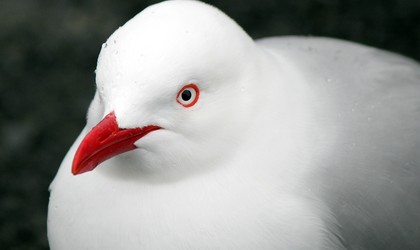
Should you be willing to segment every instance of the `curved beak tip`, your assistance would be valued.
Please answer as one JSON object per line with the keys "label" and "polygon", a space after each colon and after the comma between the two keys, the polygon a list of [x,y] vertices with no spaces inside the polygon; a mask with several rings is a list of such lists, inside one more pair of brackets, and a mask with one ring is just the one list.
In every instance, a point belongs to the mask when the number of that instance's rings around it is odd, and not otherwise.
{"label": "curved beak tip", "polygon": [[111,112],[88,133],[79,145],[74,157],[71,171],[73,175],[78,175],[93,170],[101,163],[117,155],[137,148],[134,144],[135,142],[150,132],[160,129],[160,126],[148,126],[140,128],[120,129],[118,126],[114,112]]}

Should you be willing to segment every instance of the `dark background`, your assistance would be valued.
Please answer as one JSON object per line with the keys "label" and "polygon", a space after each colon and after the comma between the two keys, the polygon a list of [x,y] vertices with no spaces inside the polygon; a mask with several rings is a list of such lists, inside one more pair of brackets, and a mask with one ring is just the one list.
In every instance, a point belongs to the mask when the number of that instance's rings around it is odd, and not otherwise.
{"label": "dark background", "polygon": [[[112,32],[148,5],[159,1],[63,0],[0,0],[0,249],[47,249],[46,224],[48,197],[48,185],[52,180],[64,155],[84,125],[85,112],[94,92],[94,70],[101,45]],[[255,38],[274,35],[306,35],[335,37],[354,41],[404,54],[420,61],[420,0],[341,0],[239,0],[235,1],[217,0],[208,2],[220,8],[234,19]]]}

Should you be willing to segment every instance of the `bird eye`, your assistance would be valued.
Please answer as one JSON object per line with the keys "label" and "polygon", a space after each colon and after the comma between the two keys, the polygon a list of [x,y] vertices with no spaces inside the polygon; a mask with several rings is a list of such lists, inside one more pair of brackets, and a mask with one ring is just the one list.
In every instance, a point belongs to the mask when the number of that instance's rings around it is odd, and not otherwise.
{"label": "bird eye", "polygon": [[199,95],[199,91],[198,87],[194,84],[189,84],[185,86],[178,92],[177,98],[177,102],[187,108],[190,107],[192,107],[198,101]]}

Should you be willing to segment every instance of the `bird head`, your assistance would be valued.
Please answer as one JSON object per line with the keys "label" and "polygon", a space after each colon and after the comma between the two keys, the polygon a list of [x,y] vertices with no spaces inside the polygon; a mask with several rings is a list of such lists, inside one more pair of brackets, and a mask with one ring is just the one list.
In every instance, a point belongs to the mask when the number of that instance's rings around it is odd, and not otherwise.
{"label": "bird head", "polygon": [[[101,163],[110,159],[114,161],[118,160],[118,155],[130,151],[125,158],[125,162],[129,162],[130,167],[144,172],[169,171],[178,171],[182,169],[203,169],[228,156],[226,152],[234,150],[243,138],[251,113],[255,111],[250,91],[257,91],[253,83],[257,81],[258,71],[255,65],[257,50],[253,41],[235,22],[214,7],[195,1],[168,1],[147,8],[114,32],[102,47],[99,57],[96,72],[97,91],[89,110],[87,126],[90,130],[80,144],[74,158],[72,169],[73,174],[78,174],[93,170]],[[122,163],[113,164],[112,168],[119,168]]]}

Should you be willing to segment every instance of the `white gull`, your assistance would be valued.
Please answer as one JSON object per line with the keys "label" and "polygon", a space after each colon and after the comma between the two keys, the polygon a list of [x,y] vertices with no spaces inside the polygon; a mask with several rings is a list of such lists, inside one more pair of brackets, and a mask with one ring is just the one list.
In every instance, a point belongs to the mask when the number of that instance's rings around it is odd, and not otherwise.
{"label": "white gull", "polygon": [[420,68],[418,63],[398,55],[357,44],[327,38],[277,37],[254,41],[232,20],[214,7],[195,1],[168,1],[147,8],[115,32],[104,45],[99,56],[96,74],[97,91],[88,112],[87,124],[65,158],[51,187],[51,195],[48,214],[48,236],[51,249],[416,249],[420,248]]}

